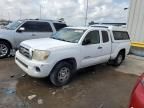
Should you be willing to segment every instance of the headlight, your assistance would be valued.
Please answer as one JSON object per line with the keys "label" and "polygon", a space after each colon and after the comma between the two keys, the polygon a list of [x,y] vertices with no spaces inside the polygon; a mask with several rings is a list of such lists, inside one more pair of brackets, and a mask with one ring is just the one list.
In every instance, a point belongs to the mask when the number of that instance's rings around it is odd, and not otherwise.
{"label": "headlight", "polygon": [[40,61],[46,60],[48,57],[50,53],[50,52],[42,50],[34,50],[33,53],[32,59]]}

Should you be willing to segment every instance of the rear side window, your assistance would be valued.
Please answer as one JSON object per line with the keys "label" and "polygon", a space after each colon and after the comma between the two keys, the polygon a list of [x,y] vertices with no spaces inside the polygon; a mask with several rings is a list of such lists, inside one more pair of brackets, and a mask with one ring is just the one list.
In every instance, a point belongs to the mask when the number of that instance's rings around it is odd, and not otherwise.
{"label": "rear side window", "polygon": [[113,31],[114,39],[117,40],[129,40],[130,39],[129,36],[128,32],[120,31]]}
{"label": "rear side window", "polygon": [[47,22],[40,22],[38,26],[39,26],[39,31],[42,32],[52,32],[52,30],[51,25]]}
{"label": "rear side window", "polygon": [[25,28],[25,32],[52,32],[52,29],[49,23],[47,22],[43,22],[31,21],[27,21],[26,23],[21,26]]}
{"label": "rear side window", "polygon": [[108,32],[106,31],[102,31],[102,35],[103,43],[109,42]]}
{"label": "rear side window", "polygon": [[56,30],[57,31],[58,31],[63,28],[68,26],[65,24],[57,23],[53,23]]}

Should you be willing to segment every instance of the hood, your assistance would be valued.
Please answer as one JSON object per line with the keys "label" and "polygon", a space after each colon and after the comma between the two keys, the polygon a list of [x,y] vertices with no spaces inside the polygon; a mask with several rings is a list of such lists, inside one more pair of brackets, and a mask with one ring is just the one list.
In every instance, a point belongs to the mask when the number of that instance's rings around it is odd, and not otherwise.
{"label": "hood", "polygon": [[43,38],[41,39],[35,39],[24,41],[21,43],[21,45],[27,47],[27,48],[31,48],[41,50],[48,50],[53,49],[66,47],[75,45],[77,43],[72,43],[58,40],[49,38]]}
{"label": "hood", "polygon": [[13,30],[1,29],[0,30],[0,35],[4,36],[3,35],[5,36],[12,33]]}

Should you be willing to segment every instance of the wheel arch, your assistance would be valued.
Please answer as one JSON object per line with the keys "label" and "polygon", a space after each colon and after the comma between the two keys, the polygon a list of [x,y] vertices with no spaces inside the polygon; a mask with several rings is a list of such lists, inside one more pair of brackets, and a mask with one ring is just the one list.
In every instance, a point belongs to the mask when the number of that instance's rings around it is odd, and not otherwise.
{"label": "wheel arch", "polygon": [[5,39],[0,38],[0,42],[1,41],[8,43],[11,49],[13,48],[11,42]]}
{"label": "wheel arch", "polygon": [[53,70],[55,66],[62,62],[67,62],[71,64],[72,64],[74,70],[78,69],[77,68],[77,63],[75,58],[71,57],[72,58],[67,58],[60,60],[57,62],[56,63],[52,69]]}
{"label": "wheel arch", "polygon": [[124,55],[123,58],[124,61],[126,54],[126,49],[124,48],[120,50],[118,54],[120,54],[120,53]]}

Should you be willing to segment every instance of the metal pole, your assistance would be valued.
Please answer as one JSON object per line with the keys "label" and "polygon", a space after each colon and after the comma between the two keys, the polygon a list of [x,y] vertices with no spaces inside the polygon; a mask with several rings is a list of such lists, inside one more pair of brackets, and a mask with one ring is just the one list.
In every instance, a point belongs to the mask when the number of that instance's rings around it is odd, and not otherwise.
{"label": "metal pole", "polygon": [[3,13],[1,13],[1,19],[3,19]]}
{"label": "metal pole", "polygon": [[88,12],[88,0],[86,2],[87,7],[86,5],[86,11],[85,22],[85,26],[87,26],[87,18],[88,14],[87,16]]}
{"label": "metal pole", "polygon": [[22,10],[20,8],[20,20],[22,17]]}
{"label": "metal pole", "polygon": [[10,13],[8,11],[8,17],[10,22]]}
{"label": "metal pole", "polygon": [[41,4],[40,6],[40,20],[41,18]]}

